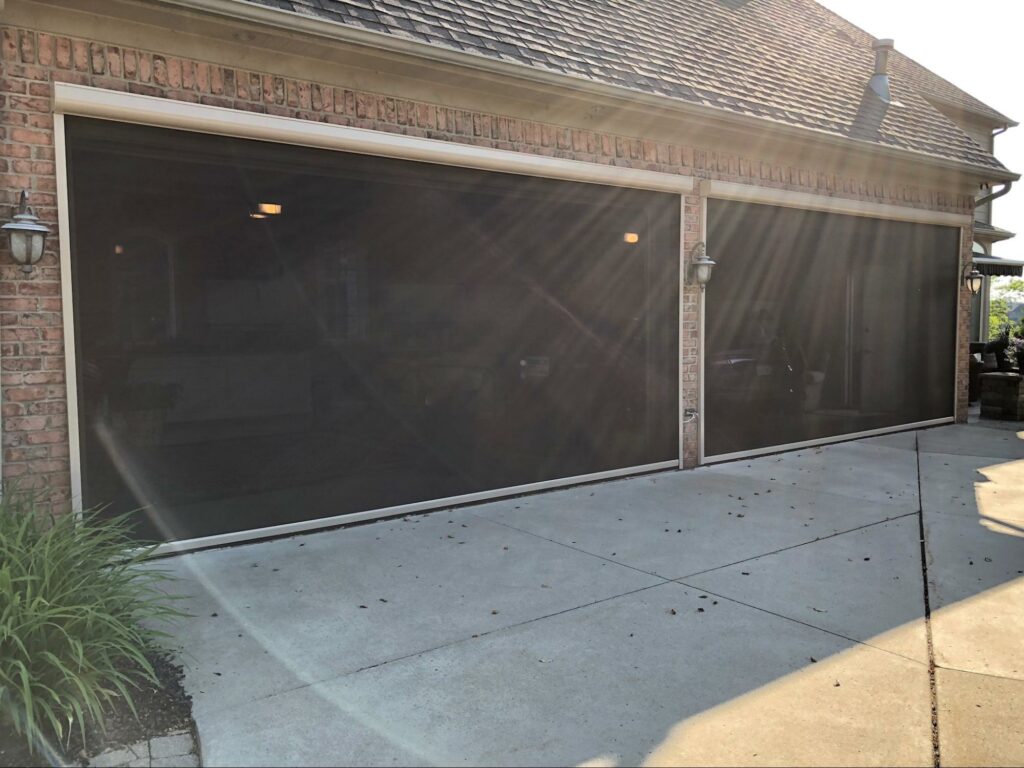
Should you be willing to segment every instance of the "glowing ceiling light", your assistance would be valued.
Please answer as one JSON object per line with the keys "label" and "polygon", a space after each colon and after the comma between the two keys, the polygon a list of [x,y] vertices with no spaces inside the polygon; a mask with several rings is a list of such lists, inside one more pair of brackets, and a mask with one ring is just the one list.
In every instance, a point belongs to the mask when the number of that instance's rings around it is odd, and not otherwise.
{"label": "glowing ceiling light", "polygon": [[277,203],[259,203],[257,207],[259,213],[266,215],[278,215],[282,213],[282,205]]}
{"label": "glowing ceiling light", "polygon": [[640,237],[638,233],[632,232],[626,232],[623,237],[624,242],[628,244],[635,244],[639,242]]}

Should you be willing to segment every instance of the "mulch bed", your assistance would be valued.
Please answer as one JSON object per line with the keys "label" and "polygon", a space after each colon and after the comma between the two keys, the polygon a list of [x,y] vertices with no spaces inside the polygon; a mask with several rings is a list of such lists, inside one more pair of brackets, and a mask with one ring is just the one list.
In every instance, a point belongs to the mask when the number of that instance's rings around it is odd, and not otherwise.
{"label": "mulch bed", "polygon": [[[183,670],[167,653],[155,653],[148,656],[161,685],[143,684],[132,693],[138,717],[134,715],[123,700],[117,700],[106,714],[105,731],[96,726],[86,726],[86,738],[83,743],[79,729],[73,730],[69,745],[57,758],[66,764],[80,764],[87,755],[95,755],[110,747],[129,745],[142,740],[192,728],[191,700],[182,686]],[[19,766],[44,766],[49,764],[45,757],[29,753],[23,739],[8,729],[0,726],[0,768]]]}

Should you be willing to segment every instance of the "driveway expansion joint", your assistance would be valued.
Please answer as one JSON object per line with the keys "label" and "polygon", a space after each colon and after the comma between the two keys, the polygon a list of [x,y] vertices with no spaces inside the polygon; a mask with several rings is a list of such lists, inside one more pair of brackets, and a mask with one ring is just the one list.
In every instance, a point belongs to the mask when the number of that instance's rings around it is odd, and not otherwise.
{"label": "driveway expansion joint", "polygon": [[547,614],[493,629],[475,633],[468,637],[462,637],[428,648],[411,652],[312,681],[268,693],[254,698],[250,701],[223,708],[220,712],[227,712],[251,705],[255,702],[276,698],[275,697],[329,683],[405,660],[423,656],[455,646],[499,634],[514,629],[636,594],[672,583],[666,579],[661,582],[603,598]]}
{"label": "driveway expansion joint", "polygon": [[494,523],[510,529],[566,548],[601,560],[616,565],[621,566],[654,578],[660,579],[663,584],[674,580],[655,573],[607,557],[558,540],[549,538],[525,529],[519,528],[503,521],[484,517],[471,512],[471,515],[479,520]]}
{"label": "driveway expansion joint", "polygon": [[806,541],[749,557],[733,562],[687,574],[671,580],[677,582],[716,571],[796,549],[847,534],[856,532],[879,525],[917,515],[917,512],[908,512],[903,514],[887,518]]}
{"label": "driveway expansion joint", "polygon": [[858,639],[775,611],[688,583],[676,579],[672,583],[692,589],[698,592],[773,616],[847,641],[855,645],[873,649],[905,660],[917,665],[926,666],[921,660],[908,656],[863,640]]}
{"label": "driveway expansion joint", "polygon": [[1024,676],[1017,677],[963,668],[959,667],[936,663],[934,666],[936,670],[940,670],[975,676],[988,679],[999,680],[1003,680],[1013,682],[1024,683]]}
{"label": "driveway expansion joint", "polygon": [[931,611],[927,555],[926,534],[923,515],[923,499],[920,456],[921,456],[919,435],[915,434],[915,449],[919,508],[917,513],[919,528],[921,569],[928,665],[929,688],[931,703],[932,739],[934,768],[941,768],[938,692]]}

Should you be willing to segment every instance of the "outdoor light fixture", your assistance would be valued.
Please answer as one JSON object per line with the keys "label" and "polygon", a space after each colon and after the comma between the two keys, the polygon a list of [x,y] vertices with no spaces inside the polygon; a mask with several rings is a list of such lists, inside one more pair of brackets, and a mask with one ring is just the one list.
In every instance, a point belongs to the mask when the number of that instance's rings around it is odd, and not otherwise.
{"label": "outdoor light fixture", "polygon": [[639,242],[640,237],[638,233],[630,232],[626,232],[623,237],[624,242],[628,244],[635,244]]}
{"label": "outdoor light fixture", "polygon": [[693,263],[692,268],[695,282],[703,289],[710,281],[713,269],[716,263],[707,256],[705,242],[700,242],[693,248]]}
{"label": "outdoor light fixture", "polygon": [[984,281],[984,277],[973,264],[967,264],[964,268],[962,276],[962,284],[967,287],[972,295],[976,295],[981,291]]}
{"label": "outdoor light fixture", "polygon": [[11,253],[15,261],[22,265],[22,271],[27,274],[32,272],[34,266],[42,256],[46,237],[50,230],[46,225],[41,223],[28,206],[27,201],[28,197],[27,192],[23,190],[20,197],[19,209],[12,222],[5,224],[1,229],[8,234]]}

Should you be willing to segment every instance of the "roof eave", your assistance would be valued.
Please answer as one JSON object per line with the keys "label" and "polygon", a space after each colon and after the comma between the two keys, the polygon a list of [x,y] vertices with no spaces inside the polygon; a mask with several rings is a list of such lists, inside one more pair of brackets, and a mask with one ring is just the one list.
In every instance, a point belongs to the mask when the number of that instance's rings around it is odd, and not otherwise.
{"label": "roof eave", "polygon": [[1020,123],[988,107],[989,111],[982,111],[961,103],[955,102],[933,92],[921,94],[926,100],[940,104],[950,110],[963,115],[970,115],[992,126],[992,128],[1006,130],[1010,128],[1017,127]]}
{"label": "roof eave", "polygon": [[575,75],[552,72],[516,62],[502,61],[471,52],[455,50],[413,40],[406,40],[387,33],[360,29],[333,20],[307,16],[288,10],[263,6],[241,0],[156,0],[162,4],[273,27],[329,40],[362,46],[520,79],[564,87],[597,95],[643,103],[655,107],[716,120],[740,126],[749,126],[761,132],[768,130],[800,140],[813,136],[823,143],[842,148],[857,146],[868,152],[928,165],[938,169],[963,173],[988,181],[1017,181],[1021,175],[1010,171],[932,155],[921,151],[888,146],[812,128],[792,125],[769,118],[738,114],[721,108],[643,92],[621,86],[599,83]]}
{"label": "roof eave", "polygon": [[1016,237],[1016,233],[1005,229],[989,225],[984,228],[980,229],[976,227],[974,231],[974,239],[991,243],[1003,241]]}

